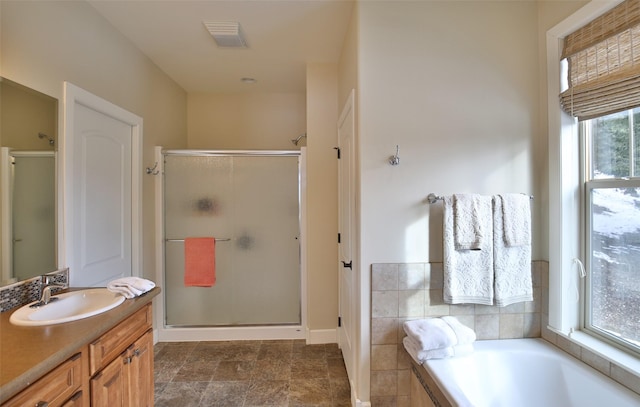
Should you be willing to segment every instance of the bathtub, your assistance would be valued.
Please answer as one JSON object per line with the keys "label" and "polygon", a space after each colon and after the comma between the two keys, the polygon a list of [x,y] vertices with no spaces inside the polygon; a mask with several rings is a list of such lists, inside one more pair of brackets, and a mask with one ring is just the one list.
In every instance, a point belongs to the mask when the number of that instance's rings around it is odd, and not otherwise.
{"label": "bathtub", "polygon": [[[608,406],[623,407],[640,406],[640,396],[541,339],[515,339],[478,341],[474,345],[475,351],[469,356],[445,359],[429,360],[423,365],[424,369],[414,365],[414,373],[428,373],[426,383],[422,378],[418,379],[428,394],[444,396],[445,400],[434,400],[435,406],[476,407],[571,407]],[[428,382],[435,383],[438,389],[430,389],[425,386]]]}

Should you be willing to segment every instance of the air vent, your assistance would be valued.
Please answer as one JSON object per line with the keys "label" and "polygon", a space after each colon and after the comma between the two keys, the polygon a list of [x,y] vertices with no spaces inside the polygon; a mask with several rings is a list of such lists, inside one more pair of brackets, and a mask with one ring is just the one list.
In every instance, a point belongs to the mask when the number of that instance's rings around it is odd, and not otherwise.
{"label": "air vent", "polygon": [[219,47],[234,48],[247,48],[248,46],[243,34],[239,22],[203,22],[204,25],[209,32],[213,37]]}

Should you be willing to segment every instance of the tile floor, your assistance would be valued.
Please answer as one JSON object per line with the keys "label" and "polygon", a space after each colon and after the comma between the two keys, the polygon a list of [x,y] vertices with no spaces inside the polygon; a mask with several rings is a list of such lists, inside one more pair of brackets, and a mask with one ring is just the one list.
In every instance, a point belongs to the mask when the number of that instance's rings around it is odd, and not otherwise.
{"label": "tile floor", "polygon": [[279,340],[273,341],[178,342],[157,343],[154,348],[155,358],[155,406],[175,406],[179,407],[212,406],[246,407],[271,406],[305,407],[309,406],[350,406],[350,389],[346,371],[340,350],[336,344],[306,345],[304,340]]}

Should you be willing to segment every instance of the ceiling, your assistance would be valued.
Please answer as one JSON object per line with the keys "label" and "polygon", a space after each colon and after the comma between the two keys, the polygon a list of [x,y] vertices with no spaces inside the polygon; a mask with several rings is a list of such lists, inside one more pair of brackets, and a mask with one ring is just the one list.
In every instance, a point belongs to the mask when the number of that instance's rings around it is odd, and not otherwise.
{"label": "ceiling", "polygon": [[[338,61],[347,29],[353,4],[353,0],[206,0],[202,1],[180,0],[88,0],[91,5],[170,77],[189,93],[279,92],[304,92],[306,85],[306,63],[334,63]],[[220,48],[203,25],[203,21],[232,21],[239,22],[249,47],[244,49],[236,48]],[[243,77],[255,78],[257,82],[253,84],[241,83]]]}

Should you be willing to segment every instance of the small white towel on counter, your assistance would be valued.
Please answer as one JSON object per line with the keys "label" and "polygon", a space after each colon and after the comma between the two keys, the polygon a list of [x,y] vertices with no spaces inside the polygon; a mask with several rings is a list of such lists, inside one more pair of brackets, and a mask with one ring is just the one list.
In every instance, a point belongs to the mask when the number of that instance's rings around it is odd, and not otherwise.
{"label": "small white towel on counter", "polygon": [[428,350],[437,349],[453,346],[457,344],[457,338],[455,332],[447,322],[441,318],[429,318],[425,319],[410,320],[403,323],[403,327],[404,331],[410,338],[416,342],[420,349]]}
{"label": "small white towel on counter", "polygon": [[[492,200],[491,196],[474,195],[471,199],[474,209],[470,212],[456,213],[454,202],[460,201],[450,196],[444,198],[443,237],[444,302],[450,304],[473,303],[487,305],[493,305],[493,274],[493,249]],[[465,222],[478,226],[468,226],[467,230],[477,230],[476,240],[478,244],[475,249],[456,249],[456,227]]]}
{"label": "small white towel on counter", "polygon": [[124,277],[112,281],[107,284],[107,289],[112,292],[122,294],[125,298],[130,299],[139,296],[149,291],[155,287],[155,283],[149,280],[137,277]]}
{"label": "small white towel on counter", "polygon": [[435,359],[466,355],[473,351],[473,343],[476,339],[476,335],[474,331],[461,323],[457,318],[450,316],[444,316],[444,317],[413,320],[406,321],[403,325],[403,329],[407,335],[403,340],[403,344],[406,350],[416,362],[420,364],[429,359]]}
{"label": "small white towel on counter", "polygon": [[494,294],[495,305],[503,307],[514,303],[533,300],[533,291],[531,273],[531,232],[530,209],[530,197],[522,194],[505,194],[494,196],[494,209],[493,214],[494,240],[493,244],[494,258]]}

